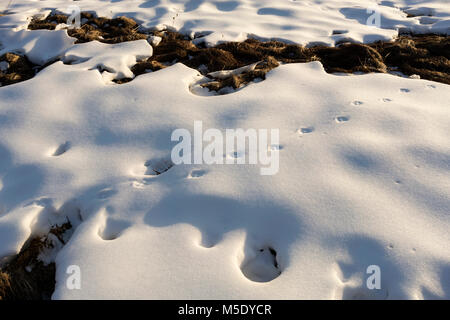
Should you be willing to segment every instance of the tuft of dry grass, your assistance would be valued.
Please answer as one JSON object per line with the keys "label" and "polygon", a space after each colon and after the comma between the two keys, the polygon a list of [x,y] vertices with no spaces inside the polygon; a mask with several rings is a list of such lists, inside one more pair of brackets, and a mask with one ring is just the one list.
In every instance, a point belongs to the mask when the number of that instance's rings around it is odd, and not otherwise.
{"label": "tuft of dry grass", "polygon": [[229,87],[236,89],[244,85],[257,79],[265,79],[267,72],[279,66],[279,64],[277,60],[271,56],[269,56],[262,61],[256,64],[255,68],[252,70],[245,71],[239,74],[232,74],[228,77],[223,78],[219,78],[212,76],[215,81],[208,82],[201,85],[201,86],[209,89],[210,90],[219,91],[224,88]]}
{"label": "tuft of dry grass", "polygon": [[[271,59],[284,63],[298,63],[314,61],[320,61],[328,73],[350,73],[359,72],[368,73],[373,72],[384,73],[392,71],[399,71],[407,75],[419,75],[421,78],[450,84],[450,40],[449,36],[429,35],[417,35],[403,36],[391,42],[378,42],[371,44],[344,43],[336,47],[317,46],[308,48],[302,46],[275,41],[262,42],[254,39],[249,39],[243,42],[233,42],[223,43],[211,48],[196,47],[190,40],[179,34],[171,32],[161,32],[157,34],[163,38],[160,44],[155,48],[153,56],[146,60],[138,63],[133,69],[138,75],[149,69],[155,71],[176,62],[180,62],[205,74],[221,70],[231,70],[255,63]],[[271,67],[244,73],[239,76],[233,75],[226,79],[215,79],[210,83],[202,85],[210,89],[218,91],[225,86],[237,87],[256,78],[264,78],[266,73],[277,66],[272,63]]]}
{"label": "tuft of dry grass", "polygon": [[[125,17],[119,17],[112,19],[97,17],[93,13],[84,12],[80,14],[83,22],[80,28],[76,28],[68,29],[68,34],[73,37],[77,38],[76,43],[80,43],[89,42],[94,40],[105,43],[117,43],[142,39],[146,39],[149,35],[139,32],[139,26],[133,19]],[[41,20],[33,19],[27,28],[31,30],[43,29],[54,30],[56,26],[67,22],[68,16],[61,14],[53,14]]]}
{"label": "tuft of dry grass", "polygon": [[429,35],[401,36],[393,42],[378,42],[371,45],[382,57],[386,65],[391,69],[397,69],[407,75],[417,74],[424,79],[450,84],[450,36],[428,34]]}
{"label": "tuft of dry grass", "polygon": [[[274,41],[263,42],[255,39],[248,39],[242,42],[227,42],[208,48],[195,45],[190,38],[177,32],[165,31],[158,31],[151,34],[162,38],[160,44],[154,48],[153,56],[136,64],[132,69],[135,76],[152,71],[157,71],[179,62],[196,69],[205,75],[212,72],[223,70],[233,70],[250,64],[259,63],[254,70],[242,72],[240,75],[232,74],[227,78],[218,79],[210,76],[211,81],[201,86],[218,91],[227,86],[237,88],[257,78],[265,79],[266,73],[278,66],[278,62],[285,63],[301,63],[320,60],[327,72],[332,73],[376,72],[383,73],[392,71],[401,72],[406,75],[419,75],[421,78],[450,84],[450,41],[448,36],[430,35],[403,35],[391,42],[378,42],[371,44],[344,43],[335,47],[317,46],[309,48],[298,45]],[[81,15],[83,23],[80,29],[68,29],[70,36],[76,37],[78,43],[96,40],[106,43],[115,43],[148,38],[149,34],[140,31],[139,25],[132,19],[124,17],[112,19],[98,17],[84,11]],[[54,29],[57,24],[66,22],[67,16],[59,14],[53,14],[42,20],[32,20],[28,29]],[[131,78],[115,80],[118,84],[129,82]],[[262,67],[265,61],[266,66]]]}
{"label": "tuft of dry grass", "polygon": [[0,271],[0,300],[45,300],[50,299],[55,287],[55,278],[56,268],[54,263],[46,264],[39,260],[39,256],[44,250],[53,248],[53,243],[49,235],[51,234],[55,236],[64,244],[63,235],[72,228],[70,221],[59,226],[53,226],[47,235],[39,237],[35,236],[29,239],[24,245],[18,254],[11,259]]}
{"label": "tuft of dry grass", "polygon": [[12,84],[27,80],[31,78],[35,75],[35,71],[33,69],[34,65],[25,57],[14,53],[6,53],[0,57],[0,63],[3,63],[6,67],[6,69],[0,71],[0,86],[3,86]]}
{"label": "tuft of dry grass", "polygon": [[8,274],[0,271],[0,300],[4,300],[7,296],[8,297],[12,296],[13,293],[12,292],[10,278]]}

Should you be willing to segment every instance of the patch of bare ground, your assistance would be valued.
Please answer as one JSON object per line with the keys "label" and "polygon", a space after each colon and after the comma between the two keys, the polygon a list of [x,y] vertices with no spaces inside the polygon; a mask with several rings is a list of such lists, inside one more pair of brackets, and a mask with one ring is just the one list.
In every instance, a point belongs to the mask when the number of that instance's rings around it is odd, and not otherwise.
{"label": "patch of bare ground", "polygon": [[30,79],[35,75],[34,65],[24,56],[19,55],[14,53],[6,53],[0,57],[0,86],[4,86],[9,85]]}
{"label": "patch of bare ground", "polygon": [[[193,44],[192,39],[180,33],[169,31],[147,31],[131,18],[121,17],[110,19],[96,16],[84,11],[81,15],[81,27],[76,29],[68,29],[68,35],[77,38],[77,43],[87,42],[95,40],[106,43],[116,43],[144,39],[148,39],[152,36],[161,38],[159,44],[154,46],[153,56],[134,65],[132,69],[135,76],[150,72],[157,71],[176,63],[182,63],[189,67],[196,69],[211,80],[200,84],[210,90],[221,92],[228,92],[221,89],[228,87],[236,89],[256,79],[265,79],[267,73],[281,63],[303,63],[313,61],[320,61],[328,73],[363,73],[376,72],[381,73],[392,72],[401,73],[407,76],[417,75],[424,79],[450,84],[450,41],[448,36],[436,35],[402,35],[393,41],[368,44],[344,43],[334,47],[318,46],[308,47],[276,41],[262,41],[251,39],[241,42],[222,43],[209,48]],[[64,24],[68,21],[66,15],[54,13],[44,19],[34,18],[28,26],[30,30],[43,29],[54,30],[58,24]],[[1,81],[4,85],[29,79],[32,75],[27,68],[20,72],[12,73],[7,80]],[[113,80],[119,84],[130,82],[132,78]]]}
{"label": "patch of bare ground", "polygon": [[[151,71],[156,71],[174,63],[179,62],[196,69],[212,80],[201,85],[217,92],[227,86],[236,88],[257,78],[265,79],[266,73],[281,63],[298,63],[314,61],[320,61],[328,73],[351,73],[360,72],[364,73],[375,72],[384,73],[392,71],[401,72],[406,75],[419,75],[421,78],[450,84],[450,59],[449,55],[450,41],[448,36],[431,35],[411,36],[402,36],[391,42],[378,42],[367,45],[363,44],[345,43],[335,47],[318,46],[307,48],[299,45],[289,44],[277,41],[262,42],[254,39],[249,39],[243,42],[233,42],[223,43],[211,48],[203,48],[194,45],[191,40],[180,34],[172,32],[160,32],[155,34],[163,39],[155,49],[153,56],[144,61],[139,62],[131,69],[136,76]],[[238,74],[230,72],[228,77],[216,77],[217,71],[233,70],[256,63],[256,67],[247,69]],[[122,79],[119,83],[127,82],[132,79]]]}
{"label": "patch of bare ground", "polygon": [[35,236],[28,239],[18,254],[11,259],[0,271],[0,300],[49,300],[55,289],[55,274],[56,270],[54,262],[46,264],[39,258],[41,254],[45,254],[45,251],[54,249],[57,241],[59,241],[61,246],[65,244],[66,233],[73,228],[69,221],[61,225],[57,225],[52,227],[48,234],[41,236]]}
{"label": "patch of bare ground", "polygon": [[[274,41],[264,42],[253,39],[249,39],[243,42],[233,42],[223,43],[211,48],[199,47],[193,44],[191,40],[180,34],[167,31],[154,34],[162,38],[160,44],[154,48],[153,56],[144,61],[139,62],[131,69],[136,76],[149,71],[156,71],[174,63],[180,62],[201,72],[211,78],[212,82],[201,85],[216,91],[228,86],[236,88],[257,78],[265,79],[266,73],[276,67],[281,63],[298,63],[314,61],[321,61],[328,72],[386,72],[386,68],[379,53],[369,46],[354,44],[344,44],[336,48],[324,47],[307,48],[297,45]],[[245,69],[239,74],[230,72],[228,77],[224,77],[222,73],[220,78],[213,76],[214,72],[226,70],[233,70],[247,66],[252,64],[256,64],[254,68]],[[127,82],[132,79],[122,79],[119,83]]]}
{"label": "patch of bare ground", "polygon": [[376,42],[370,46],[380,53],[384,62],[390,70],[397,70],[407,75],[417,74],[423,79],[430,80],[447,84],[450,84],[450,37],[441,35],[427,34],[428,35],[401,36],[393,42]]}
{"label": "patch of bare ground", "polygon": [[[139,32],[139,24],[132,19],[125,17],[119,17],[112,19],[98,17],[91,13],[87,12],[81,12],[81,24],[80,28],[72,28],[68,29],[68,35],[74,37],[77,39],[76,43],[82,43],[96,40],[105,43],[117,43],[138,40],[147,38],[149,35]],[[57,25],[67,23],[68,15],[60,14],[55,13],[48,16],[45,19],[33,18],[27,29],[34,30],[40,29],[55,30]]]}

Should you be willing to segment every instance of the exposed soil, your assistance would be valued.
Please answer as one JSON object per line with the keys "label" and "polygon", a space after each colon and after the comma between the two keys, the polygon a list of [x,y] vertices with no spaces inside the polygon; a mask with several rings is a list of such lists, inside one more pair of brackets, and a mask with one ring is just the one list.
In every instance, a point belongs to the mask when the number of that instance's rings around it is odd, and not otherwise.
{"label": "exposed soil", "polygon": [[70,221],[59,226],[54,226],[47,235],[39,237],[32,237],[25,243],[20,252],[7,263],[0,271],[0,300],[49,300],[55,289],[55,271],[56,273],[55,263],[44,264],[38,257],[45,250],[51,250],[54,246],[55,237],[59,241],[64,245],[64,234],[72,228]]}
{"label": "exposed soil", "polygon": [[[136,64],[132,69],[135,76],[158,70],[179,62],[196,69],[212,80],[201,85],[217,92],[226,87],[238,88],[256,79],[265,79],[266,73],[281,63],[301,63],[313,61],[320,61],[328,73],[340,73],[399,72],[407,76],[417,75],[424,79],[450,84],[450,40],[448,36],[436,35],[401,35],[393,42],[378,42],[367,45],[363,44],[345,43],[335,47],[316,46],[309,48],[298,45],[274,41],[263,42],[255,39],[249,39],[243,42],[230,42],[207,48],[194,44],[190,38],[179,33],[168,31],[160,31],[152,32],[143,30],[134,20],[124,17],[112,19],[98,17],[85,11],[81,15],[81,28],[68,30],[69,35],[77,38],[77,43],[86,42],[95,40],[106,43],[115,43],[149,38],[154,35],[162,39],[154,49],[153,56]],[[54,30],[57,24],[67,23],[67,15],[53,14],[42,20],[33,19],[28,29],[45,29]],[[7,80],[1,81],[3,85],[10,84],[28,79],[34,75],[24,67],[19,72],[12,71]],[[231,71],[228,76],[215,77],[214,72],[225,70],[233,70],[256,63],[253,68],[237,73]],[[131,78],[113,80],[118,84],[129,82]]]}
{"label": "exposed soil", "polygon": [[17,54],[11,53],[6,53],[0,57],[0,87],[16,83],[27,80],[31,78],[35,75],[34,65],[25,57]]}

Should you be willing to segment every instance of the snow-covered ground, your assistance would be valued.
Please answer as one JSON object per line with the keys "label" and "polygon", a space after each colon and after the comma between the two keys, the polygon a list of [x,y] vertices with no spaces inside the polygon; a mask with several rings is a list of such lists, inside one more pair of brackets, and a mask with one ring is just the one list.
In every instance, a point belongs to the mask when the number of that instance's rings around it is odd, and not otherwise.
{"label": "snow-covered ground", "polygon": [[[70,13],[70,6],[76,4],[83,11],[95,11],[99,16],[112,17],[124,15],[133,18],[147,28],[173,28],[186,33],[211,33],[201,40],[211,45],[221,41],[239,41],[249,37],[280,39],[302,44],[326,44],[333,45],[337,42],[350,39],[356,42],[366,42],[391,39],[397,35],[399,29],[423,33],[430,32],[450,33],[450,8],[447,0],[397,0],[387,1],[365,0],[257,0],[218,0],[214,1],[198,0],[111,0],[81,0],[76,2],[64,0],[13,0],[12,9],[16,14],[0,17],[0,27],[9,27],[21,28],[27,25],[27,20],[34,14],[44,13],[46,9],[55,8],[60,11]],[[379,13],[381,26],[374,28],[375,18],[374,13]],[[417,17],[407,18],[408,13]]]}
{"label": "snow-covered ground", "polygon": [[[129,83],[118,85],[109,80],[118,75],[130,76],[130,67],[138,60],[152,55],[152,46],[145,40],[110,45],[93,42],[75,46],[66,31],[26,31],[27,19],[49,7],[67,11],[68,2],[60,0],[36,1],[14,0],[9,10],[14,13],[0,17],[0,55],[11,50],[21,51],[39,65],[60,56],[61,60],[45,68],[31,80],[0,88],[0,258],[17,253],[27,238],[45,224],[59,222],[68,216],[77,228],[69,243],[57,254],[57,284],[53,299],[112,298],[163,298],[348,299],[354,298],[393,299],[450,298],[450,94],[449,85],[382,74],[350,75],[327,74],[319,62],[283,65],[271,71],[265,80],[224,96],[194,95],[190,89],[201,77],[198,72],[179,63],[157,72],[141,75]],[[208,44],[251,37],[282,39],[304,44],[325,43],[331,45],[343,37],[362,42],[394,38],[402,27],[421,32],[449,32],[450,6],[447,0],[339,1],[253,1],[83,0],[74,2],[83,11],[94,11],[103,16],[129,15],[149,28],[164,24],[186,33],[212,32],[202,39]],[[204,130],[210,128],[279,129],[279,173],[261,176],[259,165],[177,165],[160,175],[153,175],[148,164],[169,159],[173,145],[170,134],[181,127],[193,132],[194,121],[202,121]],[[81,290],[71,290],[66,285],[68,266],[78,265],[82,273]],[[369,290],[366,285],[368,265],[381,267],[381,289]],[[365,25],[375,5],[381,13],[381,28]],[[433,16],[407,18],[405,11]],[[97,65],[110,72],[98,73]]]}

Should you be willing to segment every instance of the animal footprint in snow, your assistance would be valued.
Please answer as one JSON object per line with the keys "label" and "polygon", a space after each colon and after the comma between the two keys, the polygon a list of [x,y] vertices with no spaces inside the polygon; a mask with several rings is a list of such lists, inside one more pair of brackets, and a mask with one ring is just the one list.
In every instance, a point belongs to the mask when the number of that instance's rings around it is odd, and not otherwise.
{"label": "animal footprint in snow", "polygon": [[268,146],[268,151],[279,151],[283,149],[284,147],[281,145],[277,144],[273,144]]}
{"label": "animal footprint in snow", "polygon": [[109,198],[115,194],[117,193],[117,191],[113,189],[109,188],[105,188],[97,193],[97,198],[100,199],[105,199]]}
{"label": "animal footprint in snow", "polygon": [[407,93],[411,91],[410,89],[405,88],[401,88],[400,91],[404,93]]}
{"label": "animal footprint in snow", "polygon": [[207,171],[205,170],[199,169],[195,169],[191,171],[188,177],[189,178],[198,178],[206,174]]}
{"label": "animal footprint in snow", "polygon": [[69,141],[67,141],[60,145],[59,145],[57,149],[53,152],[52,156],[59,156],[63,154],[69,150],[71,145]]}
{"label": "animal footprint in snow", "polygon": [[332,35],[337,35],[344,34],[348,33],[348,30],[333,30],[332,33]]}
{"label": "animal footprint in snow", "polygon": [[297,133],[302,135],[305,134],[310,133],[314,131],[314,127],[303,127],[305,128],[301,128],[297,130]]}
{"label": "animal footprint in snow", "polygon": [[112,218],[106,218],[102,226],[98,229],[98,234],[103,240],[108,241],[117,239],[124,231],[126,229],[130,227],[132,225],[128,222],[123,220],[114,219]]}
{"label": "animal footprint in snow", "polygon": [[335,118],[335,120],[336,122],[341,123],[349,121],[350,117],[346,116],[339,116]]}
{"label": "animal footprint in snow", "polygon": [[352,105],[357,106],[361,105],[364,103],[361,101],[356,101],[358,100],[354,101],[353,100]]}
{"label": "animal footprint in snow", "polygon": [[268,282],[273,280],[278,277],[281,273],[277,259],[277,254],[276,250],[270,247],[264,247],[255,252],[253,256],[249,259],[245,259],[241,267],[242,272],[249,280],[257,282]]}
{"label": "animal footprint in snow", "polygon": [[383,102],[390,102],[393,100],[389,98],[383,98],[383,100],[382,98]]}
{"label": "animal footprint in snow", "polygon": [[147,169],[145,173],[147,175],[159,175],[167,171],[174,166],[174,164],[171,160],[170,158],[157,158],[159,159],[154,159],[146,161],[144,165],[148,168]]}
{"label": "animal footprint in snow", "polygon": [[230,152],[232,153],[227,154],[227,158],[232,159],[237,159],[242,158],[245,154],[244,152],[234,151],[235,152]]}
{"label": "animal footprint in snow", "polygon": [[349,265],[343,264],[338,267],[336,275],[340,285],[336,288],[335,297],[336,299],[349,300],[383,300],[387,299],[389,295],[388,286],[383,276],[380,280],[380,288],[374,287],[369,289],[369,284],[372,285],[372,281],[369,277],[369,274],[365,272],[367,267],[363,267],[364,271],[359,270],[359,268],[355,269],[349,269]]}
{"label": "animal footprint in snow", "polygon": [[137,189],[141,189],[145,188],[146,184],[140,181],[132,181],[131,186]]}
{"label": "animal footprint in snow", "polygon": [[371,290],[366,288],[365,283],[364,285],[352,287],[351,285],[346,286],[343,291],[342,298],[344,300],[383,300],[387,299],[389,294],[387,289],[384,288]]}

